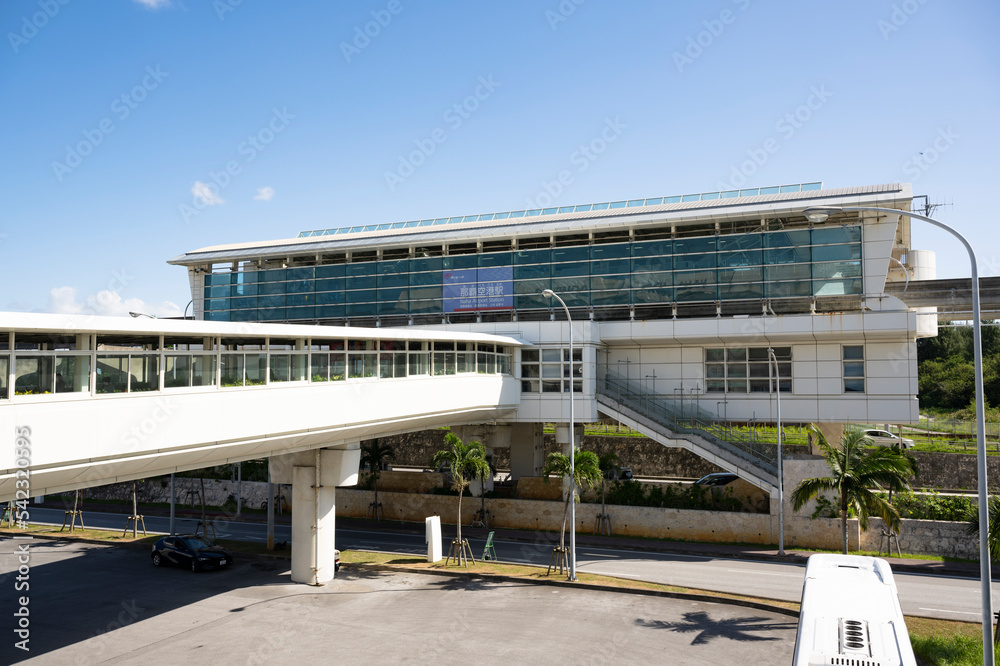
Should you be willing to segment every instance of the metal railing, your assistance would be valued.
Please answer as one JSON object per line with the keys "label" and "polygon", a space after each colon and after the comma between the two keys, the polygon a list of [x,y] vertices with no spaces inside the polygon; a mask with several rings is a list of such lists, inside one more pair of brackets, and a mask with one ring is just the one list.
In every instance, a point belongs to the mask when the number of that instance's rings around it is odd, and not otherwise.
{"label": "metal railing", "polygon": [[734,432],[724,423],[714,420],[714,415],[694,404],[683,404],[660,395],[636,382],[610,371],[605,371],[602,379],[598,381],[598,394],[603,395],[645,417],[667,430],[672,436],[690,440],[693,436],[702,439],[771,475],[777,474],[777,445],[759,441],[753,437]]}

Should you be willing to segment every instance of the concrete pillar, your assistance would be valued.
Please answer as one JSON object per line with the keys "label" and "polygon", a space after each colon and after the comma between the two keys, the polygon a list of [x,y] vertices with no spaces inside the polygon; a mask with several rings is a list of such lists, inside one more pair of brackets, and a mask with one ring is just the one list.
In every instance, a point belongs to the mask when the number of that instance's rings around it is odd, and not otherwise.
{"label": "concrete pillar", "polygon": [[270,463],[272,482],[292,484],[292,508],[291,577],[293,581],[313,585],[322,585],[333,579],[335,560],[335,487],[339,485],[353,485],[357,483],[360,458],[359,444],[353,444],[348,449],[322,449],[272,457]]}
{"label": "concrete pillar", "polygon": [[511,475],[514,480],[523,477],[538,477],[544,464],[544,446],[543,423],[517,423],[512,425],[510,444],[510,459]]}
{"label": "concrete pillar", "polygon": [[[452,426],[451,431],[465,443],[476,441],[482,443],[488,457],[492,456],[495,462],[495,448],[506,448],[511,446],[513,426],[508,424],[477,424],[462,426]],[[483,485],[479,479],[475,479],[470,482],[470,492],[475,496],[481,495],[483,491]],[[485,491],[492,491],[495,486],[492,476],[486,480]]]}
{"label": "concrete pillar", "polygon": [[333,487],[320,486],[316,488],[317,467],[293,466],[293,496],[291,560],[291,579],[295,582],[321,586],[334,578],[335,519],[335,491]]}
{"label": "concrete pillar", "polygon": [[[90,386],[90,378],[95,369],[89,367],[89,363],[83,362],[91,359],[80,358],[75,364],[74,377],[64,377],[63,382],[71,382],[72,390],[76,392],[88,391]],[[91,335],[87,334],[76,335],[76,349],[82,351],[91,349],[90,343]]]}
{"label": "concrete pillar", "polygon": [[[829,444],[838,447],[844,431],[845,423],[816,423],[817,427],[824,436]],[[814,441],[810,446],[810,455],[822,455],[822,452]]]}

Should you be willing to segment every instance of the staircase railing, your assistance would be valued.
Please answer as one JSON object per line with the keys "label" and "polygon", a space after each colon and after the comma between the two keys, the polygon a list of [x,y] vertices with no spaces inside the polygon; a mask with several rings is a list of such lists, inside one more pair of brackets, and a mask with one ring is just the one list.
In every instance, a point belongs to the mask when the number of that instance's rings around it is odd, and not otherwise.
{"label": "staircase railing", "polygon": [[738,432],[731,431],[725,423],[714,420],[713,415],[695,404],[687,404],[668,399],[637,382],[607,370],[598,384],[598,392],[667,429],[675,436],[690,436],[699,437],[773,475],[777,474],[777,448],[775,444],[765,443]]}

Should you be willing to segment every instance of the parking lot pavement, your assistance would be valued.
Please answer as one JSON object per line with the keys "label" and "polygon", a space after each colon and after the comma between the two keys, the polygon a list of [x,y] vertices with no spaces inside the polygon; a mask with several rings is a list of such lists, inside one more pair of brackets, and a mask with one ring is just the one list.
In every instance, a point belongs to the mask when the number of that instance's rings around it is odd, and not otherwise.
{"label": "parking lot pavement", "polygon": [[116,663],[197,663],[229,664],[417,662],[468,664],[513,659],[559,663],[609,663],[627,659],[643,662],[788,664],[793,648],[796,624],[792,617],[741,607],[630,594],[473,579],[343,568],[332,583],[320,589],[291,583],[286,564],[265,560],[238,561],[232,569],[196,574],[182,569],[154,569],[145,550],[76,543],[34,541],[31,545],[30,586],[30,653],[15,649],[11,621],[18,602],[14,587],[17,564],[11,539],[0,546],[0,612],[5,618],[0,663],[67,664]]}

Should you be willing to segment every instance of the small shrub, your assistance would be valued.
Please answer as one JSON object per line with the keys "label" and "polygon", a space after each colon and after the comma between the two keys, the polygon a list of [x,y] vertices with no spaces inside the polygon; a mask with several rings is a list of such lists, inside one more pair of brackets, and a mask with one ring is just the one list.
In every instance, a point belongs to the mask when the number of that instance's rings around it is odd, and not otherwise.
{"label": "small shrub", "polygon": [[943,496],[936,492],[916,494],[911,492],[893,494],[892,503],[900,513],[902,518],[950,521],[965,521],[969,514],[977,509],[978,504],[975,498],[964,496]]}
{"label": "small shrub", "polygon": [[810,518],[836,518],[840,517],[839,510],[835,502],[826,496],[820,495],[816,497],[816,508]]}

